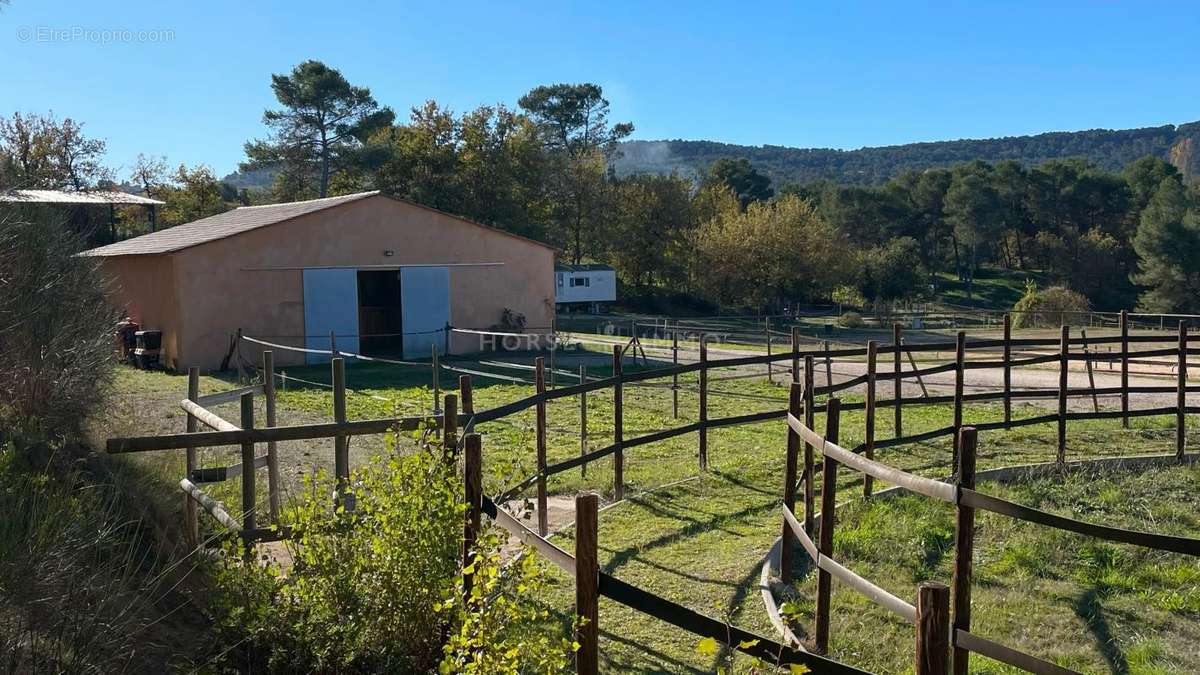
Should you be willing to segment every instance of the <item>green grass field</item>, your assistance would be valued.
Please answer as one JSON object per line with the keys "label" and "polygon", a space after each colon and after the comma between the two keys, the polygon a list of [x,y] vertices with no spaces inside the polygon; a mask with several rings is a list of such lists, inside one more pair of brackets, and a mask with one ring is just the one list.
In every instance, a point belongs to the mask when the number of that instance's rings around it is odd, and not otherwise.
{"label": "green grass field", "polygon": [[[696,434],[628,450],[625,455],[626,500],[601,513],[599,538],[604,571],[692,608],[774,638],[757,589],[761,560],[779,533],[786,428],[782,421],[710,430],[708,472],[698,471]],[[1186,657],[1197,633],[1199,567],[1183,556],[1147,557],[1127,546],[1106,547],[1074,537],[982,517],[977,557],[981,569],[976,614],[982,635],[1089,672],[1185,672],[1199,665]],[[949,581],[950,510],[908,497],[847,507],[835,546],[835,558],[891,591],[910,598],[921,578]],[[1124,494],[1119,481],[1083,480],[998,489],[996,493],[1027,504],[1157,531],[1197,532],[1194,503],[1198,474],[1180,469],[1137,480],[1145,492]],[[606,672],[715,672],[720,658],[697,651],[698,638],[605,600],[601,605],[602,656]],[[832,656],[877,672],[907,671],[913,631],[835,583]],[[414,414],[429,407],[428,373],[359,363],[348,368],[350,418]],[[533,409],[477,427],[483,438],[486,492],[497,494],[535,471]],[[1067,456],[1077,458],[1171,451],[1174,419],[1139,418],[1127,432],[1111,421],[1072,422]],[[694,375],[681,377],[678,419],[672,415],[670,390],[659,387],[626,387],[624,428],[626,438],[695,421],[698,404]],[[1056,453],[1052,425],[980,434],[979,469],[1050,460]],[[709,419],[784,408],[787,389],[760,379],[720,381],[712,373]],[[578,398],[566,398],[548,404],[548,453],[551,464],[580,453]],[[950,442],[946,439],[879,451],[879,460],[930,477],[949,474]],[[551,494],[568,496],[587,489],[612,499],[612,460],[607,458],[549,479]],[[291,386],[279,396],[281,422],[329,418],[330,393],[321,387]],[[588,448],[595,449],[612,442],[612,393],[602,390],[588,394]],[[121,388],[148,387],[175,406],[185,378],[122,370]],[[474,379],[476,409],[492,407],[533,393],[532,386]],[[952,422],[949,405],[904,410],[906,434],[942,427]],[[562,616],[571,609],[572,589],[569,580],[553,571],[554,583],[545,604]],[[843,412],[841,442],[849,448],[863,440],[862,411]],[[971,405],[964,411],[967,424],[1001,419],[998,405]],[[838,493],[853,501],[861,489],[860,477],[843,470]],[[812,575],[805,575],[797,585],[796,602],[810,612]],[[333,454],[322,446],[284,460],[299,466]],[[327,368],[288,369],[289,375],[328,382]],[[877,438],[891,437],[891,409],[880,411]],[[974,659],[977,672],[1008,672],[982,658]],[[1164,596],[1145,591],[1151,578],[1161,580]],[[1043,414],[1045,409],[1017,406],[1016,416]],[[235,485],[226,482],[215,490],[233,500]],[[569,551],[572,545],[569,528],[555,537]],[[204,392],[229,384],[206,378]],[[353,461],[366,461],[370,454],[365,446]],[[182,415],[172,415],[169,424],[182,428]],[[599,365],[588,372],[601,377],[608,371]],[[744,659],[733,667],[738,672],[750,667]]]}

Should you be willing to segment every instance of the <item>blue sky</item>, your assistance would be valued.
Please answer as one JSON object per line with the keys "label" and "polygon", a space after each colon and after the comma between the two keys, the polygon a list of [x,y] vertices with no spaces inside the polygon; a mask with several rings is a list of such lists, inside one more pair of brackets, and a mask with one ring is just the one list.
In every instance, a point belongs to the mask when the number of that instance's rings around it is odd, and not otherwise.
{"label": "blue sky", "polygon": [[[851,148],[929,140],[1016,135],[1045,131],[1147,126],[1200,120],[1200,4],[1155,2],[768,3],[528,2],[375,3],[240,0],[95,2],[12,0],[0,12],[0,113],[50,111],[82,121],[88,134],[107,140],[110,164],[123,174],[139,152],[166,156],[170,162],[207,163],[221,175],[236,168],[245,140],[263,134],[261,112],[273,103],[268,77],[310,57],[326,61],[401,113],[431,97],[459,112],[484,103],[514,103],[523,92],[542,83],[592,81],[603,85],[617,121],[634,121],[637,139],[710,139],[734,143]],[[156,40],[105,41],[96,31],[167,31]]]}

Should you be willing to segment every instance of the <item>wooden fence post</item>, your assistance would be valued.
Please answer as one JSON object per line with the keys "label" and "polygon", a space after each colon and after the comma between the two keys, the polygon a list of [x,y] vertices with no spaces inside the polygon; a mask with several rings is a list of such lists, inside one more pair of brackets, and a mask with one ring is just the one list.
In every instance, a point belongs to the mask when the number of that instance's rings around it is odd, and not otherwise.
{"label": "wooden fence post", "polygon": [[465,437],[464,460],[464,493],[466,506],[463,542],[461,552],[463,575],[463,588],[464,598],[470,598],[473,585],[473,573],[466,571],[472,568],[473,549],[480,533],[482,517],[482,469],[481,436],[476,433],[470,433]]}
{"label": "wooden fence post", "polygon": [[1121,396],[1122,424],[1123,428],[1129,428],[1129,377],[1129,341],[1128,310],[1122,308],[1120,315],[1121,359],[1120,375],[1121,379]]}
{"label": "wooden fence post", "polygon": [[440,382],[438,349],[436,345],[431,345],[431,375],[433,394],[433,407],[432,414],[436,416],[441,413],[439,404],[440,394]]}
{"label": "wooden fence post", "polygon": [[1069,326],[1064,325],[1061,327],[1060,342],[1058,406],[1057,431],[1057,460],[1060,464],[1065,462],[1066,440],[1066,421],[1068,386],[1069,352]]}
{"label": "wooden fence post", "polygon": [[[247,549],[247,557],[252,546],[251,534],[257,529],[256,512],[255,447],[253,442],[241,443],[242,479],[241,491],[242,495],[243,526],[244,539]],[[240,425],[243,430],[250,430],[254,428],[254,408],[253,395],[250,391],[240,395]]]}
{"label": "wooden fence post", "polygon": [[[185,492],[184,497],[185,505],[186,533],[193,548],[198,547],[200,542],[196,504],[193,498]],[[193,402],[197,402],[199,395],[199,371],[197,367],[189,367],[188,372],[188,388],[187,399]],[[192,473],[198,469],[198,449],[188,448],[186,452],[186,477],[192,481]],[[189,413],[186,422],[186,431],[190,433],[197,431],[197,419]]]}
{"label": "wooden fence post", "polygon": [[453,461],[457,456],[458,416],[458,397],[452,393],[444,394],[443,416],[443,448],[444,458],[449,461]]}
{"label": "wooden fence post", "polygon": [[[877,342],[871,339],[867,346],[867,373],[865,411],[865,426],[864,455],[869,459],[874,459],[875,429],[876,405],[876,384]],[[863,487],[864,498],[871,498],[873,490],[873,477],[868,474],[864,474]]]}
{"label": "wooden fence post", "polygon": [[1085,365],[1091,391],[1094,412],[1099,413],[1100,411],[1096,389],[1093,367],[1085,329],[1081,328],[1081,345],[1083,354],[1085,358]]}
{"label": "wooden fence post", "polygon": [[698,432],[699,446],[698,451],[699,465],[700,471],[706,471],[708,461],[707,396],[708,374],[706,336],[702,334],[700,339],[699,352],[700,365],[699,374],[699,395]]}
{"label": "wooden fence post", "polygon": [[576,496],[575,559],[575,613],[581,620],[576,632],[576,642],[580,645],[576,652],[576,672],[580,675],[596,675],[598,671],[598,600],[599,596],[598,533],[598,496],[593,493],[584,493]]}
{"label": "wooden fence post", "polygon": [[902,366],[901,358],[902,328],[900,323],[896,321],[893,325],[893,345],[895,349],[893,361],[893,387],[894,409],[894,435],[897,439],[902,436],[902,378],[901,374]]}
{"label": "wooden fence post", "polygon": [[952,469],[957,467],[959,451],[959,436],[963,423],[963,405],[965,365],[965,349],[966,335],[964,331],[958,331],[956,338],[955,355],[955,378],[953,423],[954,429]]}
{"label": "wooden fence post", "polygon": [[[277,447],[276,441],[267,441],[267,448],[268,490],[271,523],[279,524],[281,515],[280,480]],[[275,427],[277,423],[275,377],[274,368],[273,351],[265,349],[262,353],[263,365],[263,380],[266,421],[266,427]]]}
{"label": "wooden fence post", "polygon": [[1011,314],[1005,313],[1003,320],[1003,399],[1004,421],[1007,426],[1011,421],[1011,360]]}
{"label": "wooden fence post", "polygon": [[[679,414],[679,376],[677,372],[672,375],[672,404],[673,418],[678,420]],[[678,331],[677,329],[672,332],[672,365],[678,365],[679,359]]]}
{"label": "wooden fence post", "polygon": [[[340,433],[334,437],[335,443],[335,477],[337,485],[338,504],[346,503],[346,497],[349,484],[349,461],[348,452],[349,438],[344,434]],[[347,421],[344,358],[338,357],[332,360],[332,372],[334,415],[334,422],[340,425]],[[346,504],[346,508],[350,511],[350,505]]]}
{"label": "wooden fence post", "polygon": [[621,348],[614,346],[612,371],[615,379],[613,387],[614,407],[614,443],[616,449],[613,455],[614,485],[614,497],[616,501],[622,501],[624,492],[623,477],[623,405]]}
{"label": "wooden fence post", "polygon": [[[794,513],[795,509],[799,447],[801,440],[799,436],[789,425],[787,429],[785,470],[783,498],[784,506]],[[786,519],[783,520],[780,556],[780,577],[784,584],[790,584],[792,580],[793,549],[797,540]],[[790,385],[788,411],[792,417],[801,418],[803,404],[803,390],[800,384],[794,382]]]}
{"label": "wooden fence post", "polygon": [[[540,399],[535,405],[536,441],[536,451],[538,478],[537,487],[538,532],[540,536],[545,537],[548,532],[547,493],[547,482],[545,472],[547,463],[546,432],[546,403]],[[535,362],[535,389],[538,396],[544,395],[546,391],[546,383],[543,357],[536,357]]]}
{"label": "wooden fence post", "polygon": [[[822,459],[822,489],[821,522],[818,545],[819,552],[823,555],[832,557],[834,529],[836,517],[835,512],[836,499],[837,461],[825,454]],[[815,652],[822,654],[828,653],[831,595],[831,575],[825,569],[818,569],[818,592],[816,606]],[[828,399],[825,440],[834,444],[838,443],[840,412],[840,401],[837,397]]]}
{"label": "wooden fence post", "polygon": [[791,345],[792,359],[791,364],[792,376],[790,382],[797,383],[801,382],[800,367],[800,334],[798,326],[792,326],[791,331]]}
{"label": "wooden fence post", "polygon": [[916,675],[946,675],[949,671],[949,653],[950,639],[949,612],[950,590],[948,586],[938,582],[926,581],[919,584],[916,607],[917,618],[916,625],[916,651],[914,668]]}
{"label": "wooden fence post", "polygon": [[825,367],[827,378],[827,386],[831,389],[833,385],[832,372],[832,360],[830,354],[830,344],[828,340],[823,340],[823,347],[825,354]]}
{"label": "wooden fence post", "polygon": [[[768,317],[764,319],[764,334],[766,342],[766,351],[768,356],[772,356],[772,343],[770,329],[770,319]],[[773,363],[768,360],[766,367],[768,383],[773,385]]]}
{"label": "wooden fence post", "polygon": [[[472,380],[470,375],[461,375],[459,378],[459,395],[462,413],[469,417],[474,414]],[[468,427],[464,427],[464,432],[469,432],[474,425],[469,423]]]}
{"label": "wooden fence post", "polygon": [[1188,340],[1186,320],[1181,319],[1178,324],[1178,354],[1177,377],[1177,417],[1176,440],[1176,455],[1179,460],[1183,460],[1186,447],[1186,426],[1185,422],[1187,371],[1187,344]]}
{"label": "wooden fence post", "polygon": [[[805,484],[804,503],[805,507],[804,524],[806,533],[812,536],[815,531],[815,472],[814,447],[806,440],[804,444],[804,479]],[[814,361],[812,355],[806,355],[804,371],[804,425],[812,430],[815,424]]]}
{"label": "wooden fence post", "polygon": [[556,364],[555,353],[557,349],[556,324],[556,318],[552,316],[551,323],[549,373],[549,387],[552,389],[556,388]]}
{"label": "wooden fence post", "polygon": [[[587,391],[581,391],[579,397],[580,429],[580,452],[581,456],[587,455],[588,449],[587,399]],[[586,365],[579,365],[579,385],[587,383]],[[586,477],[587,462],[581,463],[581,476]]]}
{"label": "wooden fence post", "polygon": [[335,331],[329,331],[330,347],[330,351],[331,359],[338,358],[339,354],[336,341],[336,335]]}
{"label": "wooden fence post", "polygon": [[[975,427],[964,427],[960,433],[960,450],[957,477],[960,498],[957,504],[955,539],[955,555],[952,580],[953,590],[953,629],[969,632],[971,623],[971,604],[975,509],[962,504],[961,489],[975,489],[977,437]],[[969,651],[955,646],[953,650],[953,667],[955,675],[966,675],[968,671]]]}

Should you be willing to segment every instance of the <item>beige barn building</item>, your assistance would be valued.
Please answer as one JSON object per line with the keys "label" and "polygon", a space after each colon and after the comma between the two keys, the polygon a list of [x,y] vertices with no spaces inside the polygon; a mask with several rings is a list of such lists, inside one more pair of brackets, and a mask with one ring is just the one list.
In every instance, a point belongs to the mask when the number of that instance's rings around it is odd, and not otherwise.
{"label": "beige barn building", "polygon": [[[422,206],[372,192],[316,200],[242,208],[85,252],[103,259],[102,269],[111,280],[114,302],[145,329],[163,330],[162,363],[172,369],[217,369],[229,351],[231,337],[240,329],[247,335],[282,344],[328,350],[331,330],[341,352],[428,358],[434,345],[444,352],[447,323],[458,328],[486,329],[499,324],[506,309],[524,316],[530,332],[543,332],[551,325],[555,303],[554,250],[547,245]],[[453,333],[448,337],[451,354],[477,351],[484,345],[478,335]],[[321,356],[277,350],[276,360],[281,366],[320,361]],[[258,352],[242,344],[242,357],[257,360]]]}

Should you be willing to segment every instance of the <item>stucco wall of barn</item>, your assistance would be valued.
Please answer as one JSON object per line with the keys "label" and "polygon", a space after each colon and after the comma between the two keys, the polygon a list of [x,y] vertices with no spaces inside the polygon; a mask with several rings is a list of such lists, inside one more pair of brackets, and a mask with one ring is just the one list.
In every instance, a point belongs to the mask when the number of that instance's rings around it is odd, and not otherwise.
{"label": "stucco wall of barn", "polygon": [[161,358],[164,365],[176,369],[180,351],[179,337],[182,331],[182,319],[174,271],[173,258],[169,255],[151,256],[122,256],[99,259],[102,274],[110,285],[108,289],[109,296],[116,307],[141,323],[144,328],[164,331]]}
{"label": "stucco wall of barn", "polygon": [[[182,308],[175,367],[216,368],[227,351],[230,335],[240,328],[248,335],[301,347],[304,321],[301,267],[367,267],[374,265],[500,263],[503,265],[450,267],[451,323],[461,327],[488,327],[498,322],[506,306],[526,316],[529,327],[550,326],[554,304],[553,249],[411,204],[375,196],[176,252],[174,256],[174,278]],[[454,335],[450,349],[456,353],[479,350],[478,336]],[[282,365],[302,363],[304,355],[276,353],[276,361]],[[257,362],[259,354],[243,345],[243,356]]]}

